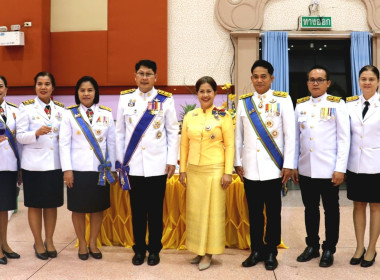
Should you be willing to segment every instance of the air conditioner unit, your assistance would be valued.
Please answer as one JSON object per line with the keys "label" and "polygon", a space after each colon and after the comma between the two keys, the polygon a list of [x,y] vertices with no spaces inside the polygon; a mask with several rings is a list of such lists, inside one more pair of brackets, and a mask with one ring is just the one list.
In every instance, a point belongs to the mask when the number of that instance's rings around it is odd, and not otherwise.
{"label": "air conditioner unit", "polygon": [[18,31],[11,31],[7,32],[0,32],[0,46],[24,46],[25,44],[24,36],[24,32]]}

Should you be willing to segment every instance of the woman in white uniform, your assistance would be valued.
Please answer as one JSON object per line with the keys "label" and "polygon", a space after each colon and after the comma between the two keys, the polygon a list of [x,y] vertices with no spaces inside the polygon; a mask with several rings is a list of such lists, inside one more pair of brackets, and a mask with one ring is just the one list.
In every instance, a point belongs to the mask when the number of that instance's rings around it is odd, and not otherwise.
{"label": "woman in white uniform", "polygon": [[18,160],[21,151],[19,146],[17,146],[15,137],[16,125],[16,121],[18,113],[18,109],[16,105],[5,101],[5,97],[8,89],[6,78],[0,75],[0,124],[2,124],[2,129],[5,130],[5,134],[0,136],[0,158],[4,160],[0,160],[0,248],[0,264],[7,264],[7,258],[11,259],[20,258],[20,255],[14,252],[10,247],[7,241],[8,211],[13,210],[17,208],[17,182],[21,185],[21,176],[18,176],[18,170],[19,164]]}
{"label": "woman in white uniform", "polygon": [[[353,96],[347,98],[347,105],[350,116],[351,134],[351,143],[347,171],[347,195],[348,199],[353,200],[354,206],[353,216],[355,232],[357,243],[356,251],[350,261],[350,264],[355,265],[359,264],[363,267],[369,267],[374,263],[376,256],[376,245],[380,232],[380,187],[377,185],[380,180],[380,96],[377,91],[379,84],[379,70],[370,64],[362,68],[359,73],[359,85],[362,92],[361,96]],[[368,203],[370,210],[369,243],[366,251],[364,244],[364,239],[366,223],[366,210]]]}
{"label": "woman in white uniform", "polygon": [[[89,76],[84,76],[76,83],[75,96],[76,105],[68,107],[64,115],[60,132],[60,149],[62,168],[64,172],[64,181],[67,186],[67,200],[68,208],[72,213],[72,220],[79,243],[78,257],[82,260],[87,260],[89,255],[96,259],[102,259],[102,254],[97,247],[97,238],[100,232],[103,216],[103,211],[110,207],[110,184],[115,181],[110,170],[114,171],[115,153],[115,129],[113,117],[110,108],[98,104],[99,100],[99,88],[95,79]],[[86,235],[85,214],[90,212],[90,235],[88,249],[85,237]]]}
{"label": "woman in white uniform", "polygon": [[[62,206],[64,202],[62,173],[59,155],[58,138],[60,126],[64,109],[64,105],[56,101],[51,100],[51,96],[55,86],[55,80],[52,74],[48,72],[39,72],[34,79],[37,98],[22,102],[19,108],[20,110],[18,119],[16,123],[17,130],[16,137],[18,142],[23,145],[23,155],[21,161],[21,165],[23,177],[24,204],[28,209],[28,220],[34,239],[34,248],[37,258],[44,260],[57,257],[57,252],[53,240],[57,217],[57,207]],[[44,241],[42,237],[42,224],[44,225],[45,237]]]}

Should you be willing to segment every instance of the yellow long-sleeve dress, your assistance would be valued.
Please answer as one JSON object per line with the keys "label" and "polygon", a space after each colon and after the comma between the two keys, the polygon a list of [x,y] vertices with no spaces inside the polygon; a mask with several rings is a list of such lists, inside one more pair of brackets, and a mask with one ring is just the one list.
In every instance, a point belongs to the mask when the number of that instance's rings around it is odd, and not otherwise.
{"label": "yellow long-sleeve dress", "polygon": [[226,193],[222,188],[221,182],[223,174],[232,174],[233,167],[234,147],[234,130],[232,118],[227,112],[224,116],[213,114],[214,105],[205,112],[200,108],[188,112],[184,118],[181,135],[180,154],[180,172],[186,172],[187,176],[186,205],[186,245],[187,249],[199,255],[212,254],[220,254],[224,252],[225,246],[225,209]]}

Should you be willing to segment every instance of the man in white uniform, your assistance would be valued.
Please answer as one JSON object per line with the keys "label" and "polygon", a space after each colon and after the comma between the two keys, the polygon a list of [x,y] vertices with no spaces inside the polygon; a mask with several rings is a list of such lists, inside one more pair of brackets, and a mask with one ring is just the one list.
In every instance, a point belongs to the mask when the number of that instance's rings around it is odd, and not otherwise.
{"label": "man in white uniform", "polygon": [[[132,213],[133,234],[135,243],[133,247],[135,254],[132,260],[133,265],[140,265],[144,262],[146,251],[149,250],[148,265],[156,265],[160,262],[159,253],[162,248],[161,242],[163,227],[163,203],[166,186],[166,180],[174,174],[178,150],[178,133],[179,129],[173,99],[170,93],[155,89],[154,85],[157,79],[155,62],[150,60],[141,60],[135,66],[135,80],[138,88],[121,92],[118,108],[116,128],[116,167],[119,171],[120,182],[124,189],[130,189],[130,198]],[[149,244],[145,242],[147,223],[149,231]]]}
{"label": "man in white uniform", "polygon": [[[323,253],[319,264],[322,268],[332,266],[339,235],[339,222],[340,218],[339,205],[339,185],[344,181],[350,145],[350,129],[349,116],[344,101],[339,97],[328,95],[326,92],[331,83],[328,71],[323,67],[314,65],[308,73],[307,85],[311,96],[298,99],[295,111],[296,127],[296,143],[295,166],[298,166],[299,180],[303,203],[305,207],[306,242],[307,246],[303,253],[296,260],[300,262],[305,262],[320,256],[319,232],[320,214],[319,209],[320,199],[322,199],[325,215],[325,240],[322,245]],[[298,181],[298,175],[296,170],[296,181]]]}
{"label": "man in white uniform", "polygon": [[[261,261],[265,261],[265,269],[274,270],[277,266],[277,247],[281,242],[281,187],[293,176],[294,162],[295,132],[293,104],[288,93],[271,90],[271,84],[274,79],[273,72],[273,66],[265,60],[257,60],[251,68],[251,79],[256,92],[241,96],[238,104],[235,137],[235,170],[243,182],[247,199],[250,223],[251,255],[241,264],[245,267],[251,267]],[[267,222],[264,236],[264,217],[263,212],[265,204]]]}

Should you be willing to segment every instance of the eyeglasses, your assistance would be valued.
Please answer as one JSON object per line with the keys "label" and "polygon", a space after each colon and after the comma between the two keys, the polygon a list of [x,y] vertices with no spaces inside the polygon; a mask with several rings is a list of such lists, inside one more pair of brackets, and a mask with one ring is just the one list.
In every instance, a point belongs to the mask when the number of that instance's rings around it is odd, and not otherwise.
{"label": "eyeglasses", "polygon": [[150,78],[152,77],[156,74],[152,73],[149,73],[137,72],[136,75],[141,78],[145,78],[143,77]]}
{"label": "eyeglasses", "polygon": [[310,84],[314,84],[315,83],[319,84],[322,83],[328,79],[317,78],[319,79],[310,78],[307,82]]}

